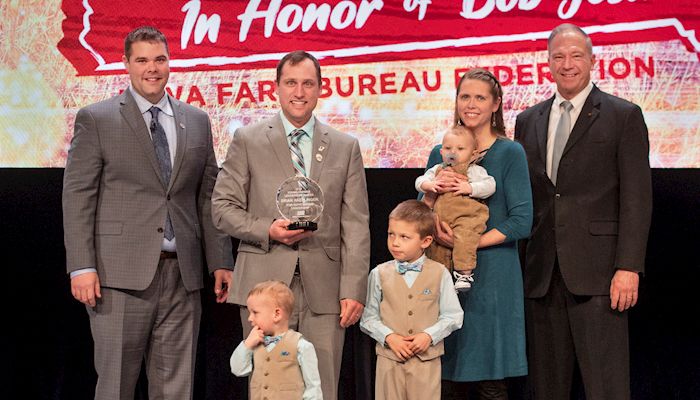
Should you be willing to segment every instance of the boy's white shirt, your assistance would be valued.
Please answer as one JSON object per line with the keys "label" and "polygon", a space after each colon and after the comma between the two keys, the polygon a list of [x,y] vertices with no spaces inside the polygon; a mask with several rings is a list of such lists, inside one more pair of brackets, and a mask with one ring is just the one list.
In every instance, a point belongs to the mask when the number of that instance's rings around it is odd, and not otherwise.
{"label": "boy's white shirt", "polygon": [[[467,178],[472,188],[472,192],[469,196],[474,198],[483,199],[490,197],[495,192],[496,188],[495,179],[489,175],[485,168],[475,164],[471,164],[467,170]],[[425,193],[425,192],[421,187],[422,183],[434,180],[438,169],[443,164],[437,164],[429,169],[422,175],[415,179],[415,187],[418,192]]]}

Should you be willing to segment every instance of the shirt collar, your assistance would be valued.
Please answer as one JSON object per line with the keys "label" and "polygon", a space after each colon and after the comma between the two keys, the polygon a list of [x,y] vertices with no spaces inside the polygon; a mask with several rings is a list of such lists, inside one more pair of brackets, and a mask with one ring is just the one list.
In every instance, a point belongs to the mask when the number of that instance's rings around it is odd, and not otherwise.
{"label": "shirt collar", "polygon": [[[584,89],[571,99],[569,100],[572,105],[574,110],[580,111],[587,98],[592,90],[593,86],[592,82],[590,80],[588,84]],[[567,100],[560,94],[558,90],[557,90],[555,95],[554,106],[560,106],[561,102]]]}
{"label": "shirt collar", "polygon": [[136,92],[130,84],[129,89],[136,102],[141,114],[144,114],[149,111],[151,107],[155,106],[159,108],[162,112],[171,117],[174,116],[167,92],[164,95],[156,104],[153,104],[149,101]]}
{"label": "shirt collar", "polygon": [[285,133],[287,137],[296,129],[301,129],[305,131],[309,138],[313,138],[313,134],[315,126],[315,118],[313,114],[307,123],[301,127],[297,128],[290,122],[288,120],[282,111],[280,111],[280,115]]}

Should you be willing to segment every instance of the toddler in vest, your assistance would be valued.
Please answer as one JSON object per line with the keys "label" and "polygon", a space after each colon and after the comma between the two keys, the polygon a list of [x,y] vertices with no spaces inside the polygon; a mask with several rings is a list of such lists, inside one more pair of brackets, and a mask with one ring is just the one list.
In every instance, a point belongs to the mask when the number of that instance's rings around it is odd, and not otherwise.
{"label": "toddler in vest", "polygon": [[230,359],[231,372],[238,377],[251,375],[249,399],[289,400],[296,399],[322,399],[321,385],[316,354],[313,345],[296,332],[288,327],[289,317],[293,310],[294,296],[292,292],[284,283],[277,281],[266,281],[258,284],[249,292],[246,304],[250,314],[248,319],[253,327],[248,337],[237,346]]}
{"label": "toddler in vest", "polygon": [[426,257],[423,252],[432,243],[435,225],[433,213],[427,205],[417,200],[408,200],[399,204],[390,214],[387,243],[394,260],[379,265],[370,272],[368,283],[368,294],[360,328],[375,340],[377,353],[375,400],[439,399],[441,391],[441,362],[440,357],[443,353],[443,339],[462,326],[463,314],[449,273],[444,266]]}
{"label": "toddler in vest", "polygon": [[[445,222],[454,232],[454,243],[453,250],[434,241],[427,253],[432,259],[443,264],[453,271],[456,290],[461,292],[469,290],[474,282],[473,273],[476,266],[476,252],[481,234],[484,232],[489,215],[488,208],[481,200],[490,197],[495,191],[495,181],[483,167],[475,164],[476,151],[476,139],[473,133],[460,124],[444,134],[441,151],[444,162],[435,166],[416,179],[415,188],[425,194],[424,201],[432,208],[439,217],[441,222]],[[447,184],[436,179],[442,170],[448,170],[458,174],[459,179]]]}

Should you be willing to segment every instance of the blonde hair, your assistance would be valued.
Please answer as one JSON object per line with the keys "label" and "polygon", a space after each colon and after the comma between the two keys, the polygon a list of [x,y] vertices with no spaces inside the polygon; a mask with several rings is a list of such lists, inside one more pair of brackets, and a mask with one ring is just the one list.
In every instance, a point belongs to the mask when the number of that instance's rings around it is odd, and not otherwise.
{"label": "blonde hair", "polygon": [[285,312],[287,316],[292,315],[295,300],[294,295],[290,288],[287,285],[280,281],[269,280],[256,284],[248,294],[248,297],[255,296],[266,296],[274,300],[277,306]]}

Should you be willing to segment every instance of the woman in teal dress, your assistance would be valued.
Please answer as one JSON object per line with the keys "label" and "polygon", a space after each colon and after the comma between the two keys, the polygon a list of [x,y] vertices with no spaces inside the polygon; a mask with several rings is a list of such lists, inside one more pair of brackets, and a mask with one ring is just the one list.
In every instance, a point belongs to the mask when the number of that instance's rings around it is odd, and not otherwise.
{"label": "woman in teal dress", "polygon": [[[479,150],[484,154],[480,163],[496,181],[496,192],[488,199],[489,217],[486,230],[480,239],[473,285],[470,291],[459,296],[464,313],[463,328],[452,333],[445,341],[445,353],[442,359],[442,376],[445,381],[466,382],[479,399],[508,399],[505,378],[527,375],[522,275],[517,250],[517,240],[529,236],[532,220],[532,199],[526,157],[521,145],[505,137],[502,106],[502,88],[496,78],[487,70],[473,69],[465,74],[459,82],[455,106],[455,124],[463,124],[475,133]],[[452,234],[448,226],[441,224],[436,237],[448,246],[452,245]],[[460,179],[456,174],[444,173],[435,179],[443,179],[448,186]],[[428,167],[441,162],[438,146],[431,152]]]}

